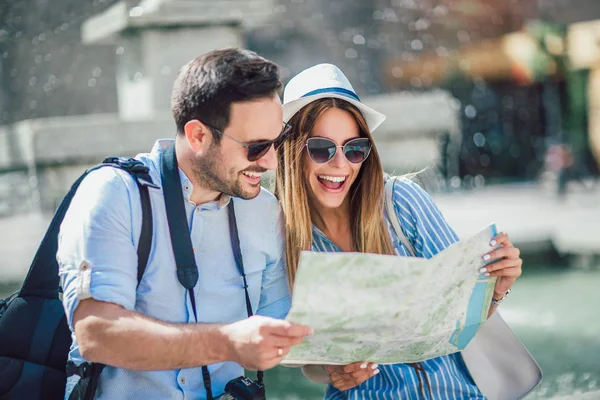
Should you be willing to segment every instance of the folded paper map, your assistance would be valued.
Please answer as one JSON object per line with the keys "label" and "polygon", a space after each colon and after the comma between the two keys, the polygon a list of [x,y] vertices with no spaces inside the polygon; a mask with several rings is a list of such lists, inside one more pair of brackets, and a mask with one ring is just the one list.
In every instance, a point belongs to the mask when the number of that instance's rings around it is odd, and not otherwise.
{"label": "folded paper map", "polygon": [[478,271],[484,264],[482,256],[492,250],[489,243],[496,232],[495,225],[491,225],[471,238],[457,242],[430,259],[356,253],[330,253],[302,252],[295,282],[292,305],[287,320],[313,327],[314,335],[292,349],[284,361],[285,364],[346,364],[363,360],[382,364],[416,362],[453,353],[465,348],[487,317],[496,279],[487,277]]}

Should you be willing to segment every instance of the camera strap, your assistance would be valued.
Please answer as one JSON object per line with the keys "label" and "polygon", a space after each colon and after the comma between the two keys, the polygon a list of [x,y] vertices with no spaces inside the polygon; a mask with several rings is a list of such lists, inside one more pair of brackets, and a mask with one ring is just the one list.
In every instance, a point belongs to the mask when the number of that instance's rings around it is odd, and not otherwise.
{"label": "camera strap", "polygon": [[[178,280],[187,290],[196,322],[198,322],[195,298],[193,290],[199,278],[198,270],[195,260],[187,218],[186,214],[182,189],[174,144],[171,144],[164,152],[161,159],[161,177],[167,217],[173,250],[176,263]],[[238,270],[243,279],[243,285],[248,317],[253,315],[246,276],[245,274],[233,199],[228,203],[229,230],[232,248]],[[210,375],[207,366],[202,366],[203,380],[207,395],[207,400],[213,400]],[[258,383],[263,384],[263,371],[258,371],[257,377]]]}

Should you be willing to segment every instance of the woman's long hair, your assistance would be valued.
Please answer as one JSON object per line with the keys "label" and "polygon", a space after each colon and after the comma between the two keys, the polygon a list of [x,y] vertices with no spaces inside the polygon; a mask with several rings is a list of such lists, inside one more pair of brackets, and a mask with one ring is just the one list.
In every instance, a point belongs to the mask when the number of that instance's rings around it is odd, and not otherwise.
{"label": "woman's long hair", "polygon": [[308,193],[308,184],[304,177],[306,157],[303,156],[304,148],[317,119],[332,107],[348,112],[357,123],[361,137],[370,138],[373,147],[368,158],[363,162],[357,177],[348,193],[350,197],[350,218],[353,246],[358,252],[381,254],[394,254],[392,245],[383,215],[384,179],[382,165],[367,124],[361,112],[354,106],[346,101],[335,98],[322,98],[307,105],[294,115],[290,122],[292,129],[289,140],[285,141],[279,149],[278,156],[278,168],[276,172],[274,193],[281,203],[285,220],[285,229],[288,277],[292,288],[298,266],[300,251],[312,249],[312,223]]}

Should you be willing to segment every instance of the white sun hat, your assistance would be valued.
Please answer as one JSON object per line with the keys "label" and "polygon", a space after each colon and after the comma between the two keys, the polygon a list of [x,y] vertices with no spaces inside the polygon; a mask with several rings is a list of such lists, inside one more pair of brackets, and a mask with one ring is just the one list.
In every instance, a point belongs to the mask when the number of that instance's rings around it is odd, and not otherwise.
{"label": "white sun hat", "polygon": [[371,132],[373,132],[381,123],[385,121],[386,116],[364,105],[360,100],[349,81],[343,73],[337,66],[330,64],[318,64],[303,71],[298,74],[289,81],[284,90],[283,109],[283,118],[284,122],[288,122],[298,111],[308,104],[316,100],[323,98],[338,98],[346,101],[357,107],[363,115]]}

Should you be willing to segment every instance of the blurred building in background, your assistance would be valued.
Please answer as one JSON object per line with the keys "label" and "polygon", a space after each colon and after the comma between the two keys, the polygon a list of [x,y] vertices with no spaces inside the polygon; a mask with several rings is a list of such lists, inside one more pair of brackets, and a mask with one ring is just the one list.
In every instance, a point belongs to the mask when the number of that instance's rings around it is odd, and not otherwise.
{"label": "blurred building in background", "polygon": [[[600,22],[574,23],[600,18],[600,7],[596,0],[563,1],[559,0],[520,1],[462,0],[426,1],[402,0],[226,0],[216,1],[150,0],[96,0],[92,2],[21,0],[0,7],[0,125],[0,215],[37,206],[51,210],[81,166],[96,163],[106,154],[131,154],[148,149],[155,138],[174,134],[169,112],[169,92],[178,68],[186,61],[210,49],[226,46],[245,46],[281,64],[285,81],[305,67],[321,62],[335,63],[344,70],[360,95],[387,112],[389,119],[377,139],[385,144],[384,161],[388,169],[405,172],[433,166],[444,179],[442,187],[471,187],[493,182],[536,179],[546,169],[572,167],[563,177],[583,177],[597,172],[587,128],[600,129],[590,109],[599,105],[595,68],[600,68]],[[579,33],[574,46],[568,41]],[[600,144],[595,151],[600,158]]]}
{"label": "blurred building in background", "polygon": [[[600,0],[52,0],[14,0],[0,3],[0,255],[0,298],[19,287],[55,207],[76,177],[87,167],[110,155],[132,156],[149,150],[156,139],[175,136],[175,128],[169,108],[171,86],[180,67],[187,61],[216,47],[239,46],[249,48],[281,65],[284,82],[303,69],[321,62],[335,63],[345,72],[363,101],[389,116],[374,136],[386,170],[397,174],[423,170],[426,185],[451,226],[462,236],[473,234],[494,220],[530,258],[514,292],[501,312],[543,367],[546,379],[530,398],[600,398],[599,321],[596,316],[600,259],[600,187],[597,183],[600,154]],[[321,398],[322,387],[309,384],[296,369],[276,369],[267,373],[270,399]]]}

